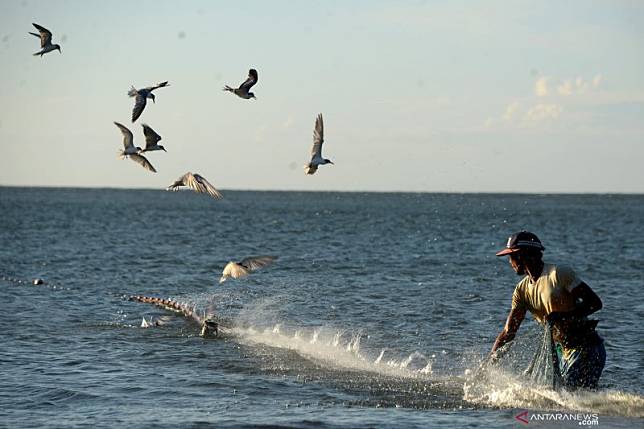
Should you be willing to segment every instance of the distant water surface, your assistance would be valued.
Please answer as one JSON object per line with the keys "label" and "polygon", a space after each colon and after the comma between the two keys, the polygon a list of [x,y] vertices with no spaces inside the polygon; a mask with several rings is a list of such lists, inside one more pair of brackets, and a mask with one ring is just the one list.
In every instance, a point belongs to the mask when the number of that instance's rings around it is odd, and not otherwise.
{"label": "distant water surface", "polygon": [[[276,425],[302,427],[516,427],[514,416],[523,410],[599,413],[599,427],[641,427],[644,416],[643,365],[644,197],[615,195],[503,195],[370,193],[226,192],[222,202],[189,192],[90,189],[0,188],[0,336],[1,342],[0,427],[197,427],[210,422],[220,427]],[[535,231],[546,245],[545,261],[570,264],[604,301],[599,330],[606,341],[608,358],[599,392],[561,393],[531,390],[514,380],[492,392],[486,399],[466,398],[463,387],[467,375],[488,352],[508,313],[514,284],[519,280],[504,259],[494,257],[510,233],[523,229]],[[125,299],[138,294],[170,298],[195,305],[198,311],[215,311],[232,329],[224,338],[202,339],[197,325],[177,315],[161,327],[141,328],[141,319],[158,319],[169,312]],[[277,262],[245,279],[217,284],[225,262],[256,254],[277,254]],[[527,319],[520,332],[527,333],[536,326]],[[33,278],[44,278],[46,285],[31,285]]]}

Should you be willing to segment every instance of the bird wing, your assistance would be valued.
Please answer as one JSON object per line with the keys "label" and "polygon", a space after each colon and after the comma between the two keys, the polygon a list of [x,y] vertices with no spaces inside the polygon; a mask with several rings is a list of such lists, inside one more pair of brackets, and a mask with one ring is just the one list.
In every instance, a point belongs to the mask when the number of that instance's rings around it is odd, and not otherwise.
{"label": "bird wing", "polygon": [[188,173],[186,179],[186,185],[197,192],[202,193],[207,193],[216,199],[220,199],[224,197],[215,187],[202,176],[198,174],[192,174]]}
{"label": "bird wing", "polygon": [[52,34],[49,30],[35,23],[32,23],[34,27],[38,30],[40,34],[41,44],[41,48],[43,48],[46,46],[51,44]]}
{"label": "bird wing", "polygon": [[181,186],[187,186],[187,178],[191,175],[190,171],[179,178],[169,186],[168,186],[167,190],[178,191]]}
{"label": "bird wing", "polygon": [[256,70],[254,69],[250,69],[249,71],[248,78],[240,85],[239,89],[244,91],[247,92],[257,83],[258,79],[258,74]]}
{"label": "bird wing", "polygon": [[133,147],[133,135],[129,129],[123,125],[117,122],[113,123],[120,129],[122,133],[124,138],[123,140],[123,144],[126,151],[128,150],[126,149]]}
{"label": "bird wing", "polygon": [[231,277],[235,279],[246,276],[250,273],[246,268],[242,266],[237,263],[231,261],[227,264],[222,272],[222,276],[223,278],[227,277]]}
{"label": "bird wing", "polygon": [[167,81],[159,83],[157,85],[144,88],[148,91],[152,91],[159,88],[164,87],[169,85],[169,82]]}
{"label": "bird wing", "polygon": [[146,99],[147,97],[138,93],[137,93],[135,101],[135,104],[132,113],[132,122],[134,122],[139,118],[143,111],[146,105],[147,101]]}
{"label": "bird wing", "polygon": [[156,146],[157,142],[161,140],[163,138],[157,134],[153,129],[146,124],[142,124],[143,130],[145,136],[146,142],[146,149]]}
{"label": "bird wing", "polygon": [[321,157],[321,153],[323,141],[324,141],[323,136],[324,135],[322,114],[319,114],[316,119],[315,126],[313,134],[312,158]]}
{"label": "bird wing", "polygon": [[254,271],[270,264],[277,259],[277,256],[264,255],[262,256],[254,256],[245,258],[237,264],[242,266],[251,271]]}
{"label": "bird wing", "polygon": [[144,167],[146,169],[152,172],[156,172],[156,170],[151,164],[144,156],[136,154],[132,154],[128,156],[130,157],[130,159]]}

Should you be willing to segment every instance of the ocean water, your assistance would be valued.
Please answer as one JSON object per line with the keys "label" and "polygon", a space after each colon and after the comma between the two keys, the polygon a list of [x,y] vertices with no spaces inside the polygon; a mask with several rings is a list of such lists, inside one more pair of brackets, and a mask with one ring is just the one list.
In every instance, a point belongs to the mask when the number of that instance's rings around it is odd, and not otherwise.
{"label": "ocean water", "polygon": [[[225,192],[225,200],[217,201],[189,192],[172,193],[147,190],[0,188],[0,368],[0,426],[5,427],[288,427],[517,427],[515,416],[525,410],[535,413],[596,413],[600,427],[642,427],[644,420],[644,353],[642,327],[644,312],[644,196],[602,195],[509,195],[377,193]],[[507,315],[517,277],[504,259],[493,256],[511,233],[521,229],[536,231],[546,246],[545,261],[570,264],[605,302],[597,316],[609,358],[597,392],[556,392],[526,384],[518,374],[502,373],[479,396],[466,393],[465,383],[490,348]],[[127,300],[131,294],[170,298],[196,306],[197,311],[213,311],[225,321],[226,335],[203,339],[195,322],[147,304]],[[246,278],[218,284],[219,273],[228,261],[259,254],[278,255],[278,261]],[[142,318],[165,321],[161,327],[141,328]],[[529,316],[519,334],[527,336],[537,328]],[[578,422],[555,422],[540,427],[578,427]],[[32,285],[34,278],[43,278],[45,285]]]}

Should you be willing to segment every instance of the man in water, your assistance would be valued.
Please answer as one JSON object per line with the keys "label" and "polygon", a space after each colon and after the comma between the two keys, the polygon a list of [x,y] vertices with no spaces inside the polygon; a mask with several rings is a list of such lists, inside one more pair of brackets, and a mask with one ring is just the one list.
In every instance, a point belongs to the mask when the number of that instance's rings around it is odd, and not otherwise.
{"label": "man in water", "polygon": [[513,340],[528,310],[537,321],[550,327],[554,341],[562,347],[559,367],[564,384],[568,389],[585,388],[596,388],[605,363],[606,356],[603,340],[595,331],[597,321],[587,319],[587,316],[601,309],[603,303],[587,284],[580,280],[570,267],[544,263],[542,257],[545,248],[535,234],[526,231],[522,231],[510,236],[505,249],[498,252],[497,256],[508,255],[510,264],[516,273],[523,277],[516,286],[512,298],[512,306],[504,328],[497,338],[492,350],[493,356],[498,348]]}

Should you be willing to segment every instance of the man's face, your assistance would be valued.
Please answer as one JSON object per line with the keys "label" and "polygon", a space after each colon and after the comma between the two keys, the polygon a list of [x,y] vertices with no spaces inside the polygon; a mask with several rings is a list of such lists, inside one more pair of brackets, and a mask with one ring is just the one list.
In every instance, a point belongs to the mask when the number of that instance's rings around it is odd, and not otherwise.
{"label": "man's face", "polygon": [[509,262],[513,269],[517,274],[518,275],[525,275],[526,273],[524,264],[520,261],[519,254],[519,252],[509,253]]}

